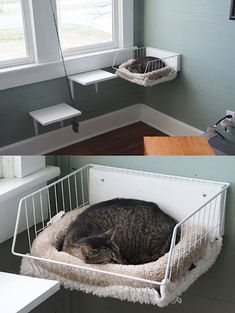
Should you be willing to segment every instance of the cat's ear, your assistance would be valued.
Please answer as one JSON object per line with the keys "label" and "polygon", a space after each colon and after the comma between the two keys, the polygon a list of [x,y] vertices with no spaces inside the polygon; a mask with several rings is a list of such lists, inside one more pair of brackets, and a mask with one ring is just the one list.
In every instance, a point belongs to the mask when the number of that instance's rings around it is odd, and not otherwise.
{"label": "cat's ear", "polygon": [[113,226],[113,227],[108,230],[109,231],[104,232],[101,236],[107,239],[110,239],[111,241],[113,240],[116,233],[117,227],[118,226]]}

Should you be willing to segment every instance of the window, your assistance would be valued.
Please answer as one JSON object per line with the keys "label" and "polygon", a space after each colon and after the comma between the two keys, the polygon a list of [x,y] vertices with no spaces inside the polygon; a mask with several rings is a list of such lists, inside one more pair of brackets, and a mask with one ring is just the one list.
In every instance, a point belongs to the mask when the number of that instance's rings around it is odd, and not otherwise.
{"label": "window", "polygon": [[98,50],[118,47],[118,2],[117,0],[57,0],[57,7],[59,31],[61,38],[61,43],[64,51],[68,54],[81,51]]}
{"label": "window", "polygon": [[[12,0],[0,0],[0,90],[21,86],[62,77],[64,73],[61,66],[61,55],[58,42],[57,33],[54,20],[58,20],[58,27],[64,55],[66,56],[65,61],[66,68],[69,75],[75,74],[111,66],[115,55],[115,49],[123,49],[133,47],[133,0]],[[15,68],[18,64],[20,67]]]}
{"label": "window", "polygon": [[31,52],[29,48],[29,37],[26,30],[26,22],[24,18],[26,11],[26,2],[23,0],[0,0],[0,67],[4,67],[29,62],[31,59]]}

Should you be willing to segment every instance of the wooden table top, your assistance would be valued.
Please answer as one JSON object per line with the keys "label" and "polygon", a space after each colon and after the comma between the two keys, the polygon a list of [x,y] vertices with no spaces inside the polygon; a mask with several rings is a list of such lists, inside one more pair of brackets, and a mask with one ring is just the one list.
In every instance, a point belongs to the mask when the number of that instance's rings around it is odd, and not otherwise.
{"label": "wooden table top", "polygon": [[208,142],[208,138],[197,136],[190,136],[186,137],[144,137],[144,147],[146,156],[159,156],[170,155],[175,156],[179,155],[188,156],[215,156],[215,152]]}

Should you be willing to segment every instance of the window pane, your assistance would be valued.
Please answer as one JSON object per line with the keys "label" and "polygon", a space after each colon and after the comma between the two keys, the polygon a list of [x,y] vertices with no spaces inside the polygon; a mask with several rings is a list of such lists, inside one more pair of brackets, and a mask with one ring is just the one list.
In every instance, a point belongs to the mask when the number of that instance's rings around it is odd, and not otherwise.
{"label": "window pane", "polygon": [[27,57],[27,53],[26,49],[24,29],[23,23],[21,3],[20,0],[0,0],[0,61],[7,61],[13,59],[17,59]]}
{"label": "window pane", "polygon": [[58,19],[62,45],[64,49],[87,46],[97,44],[112,42],[113,40],[113,0],[58,0]]}

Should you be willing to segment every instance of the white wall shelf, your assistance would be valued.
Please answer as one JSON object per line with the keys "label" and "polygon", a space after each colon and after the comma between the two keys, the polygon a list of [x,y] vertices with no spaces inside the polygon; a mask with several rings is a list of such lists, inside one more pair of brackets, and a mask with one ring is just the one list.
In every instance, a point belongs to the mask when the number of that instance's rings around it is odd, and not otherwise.
{"label": "white wall shelf", "polygon": [[118,76],[117,74],[113,74],[113,73],[102,70],[94,70],[96,71],[91,71],[75,75],[69,76],[70,84],[73,97],[74,99],[74,83],[76,83],[86,86],[90,85],[95,84],[96,93],[98,93],[98,83],[109,80],[117,78]]}
{"label": "white wall shelf", "polygon": [[37,135],[39,134],[38,127],[38,123],[44,126],[59,122],[61,123],[61,127],[64,127],[64,120],[65,120],[79,116],[82,114],[81,111],[78,110],[65,103],[64,103],[52,106],[46,108],[31,112],[29,114],[33,119],[34,120],[34,124],[35,134]]}
{"label": "white wall shelf", "polygon": [[9,313],[16,313],[18,312],[23,313],[27,313],[29,312],[46,300],[58,291],[59,291],[60,287],[59,282],[55,281],[22,276],[18,275],[0,272],[0,292],[1,296],[0,307],[0,312]]}

